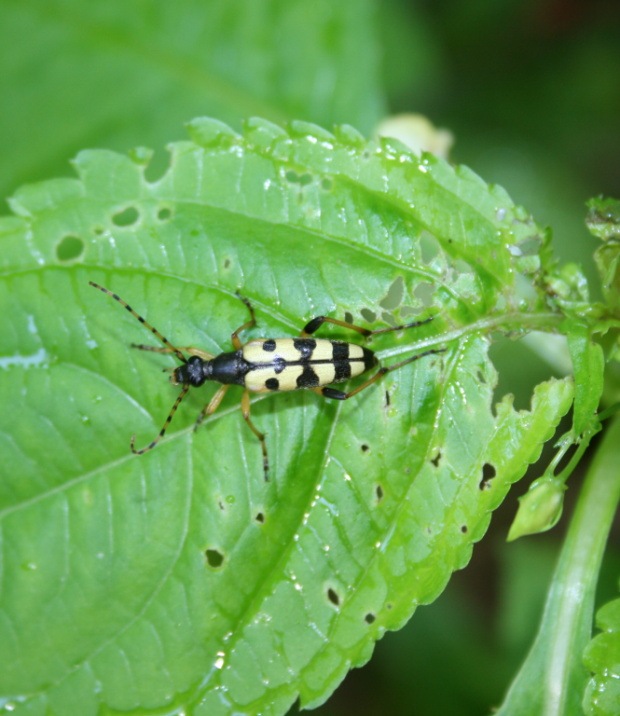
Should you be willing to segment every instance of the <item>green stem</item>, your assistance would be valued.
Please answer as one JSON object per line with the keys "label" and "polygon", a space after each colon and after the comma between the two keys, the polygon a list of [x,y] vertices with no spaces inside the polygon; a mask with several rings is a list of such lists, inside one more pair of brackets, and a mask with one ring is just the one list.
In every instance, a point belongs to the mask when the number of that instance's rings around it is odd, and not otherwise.
{"label": "green stem", "polygon": [[620,419],[616,418],[609,425],[585,480],[550,587],[539,631],[531,650],[513,683],[497,716],[566,716],[582,712],[581,702],[588,675],[582,663],[583,651],[591,636],[595,590],[604,549],[620,495],[620,470],[618,466],[618,445],[620,441]]}

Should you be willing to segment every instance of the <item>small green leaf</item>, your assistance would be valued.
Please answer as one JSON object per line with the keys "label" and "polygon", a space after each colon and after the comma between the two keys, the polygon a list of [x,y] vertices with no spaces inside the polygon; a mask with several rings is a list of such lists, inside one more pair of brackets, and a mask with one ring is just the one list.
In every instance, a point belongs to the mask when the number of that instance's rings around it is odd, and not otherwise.
{"label": "small green leaf", "polygon": [[620,303],[620,200],[609,198],[595,198],[588,202],[588,214],[586,223],[591,233],[603,242],[595,252],[595,259],[600,276],[604,295],[609,306],[617,310]]}
{"label": "small green leaf", "polygon": [[573,429],[575,437],[582,435],[592,424],[595,419],[595,414],[598,409],[603,389],[605,361],[602,347],[592,339],[591,330],[584,322],[569,319],[564,327],[567,337],[569,350],[572,362],[575,381],[575,401],[573,409]]}
{"label": "small green leaf", "polygon": [[620,599],[616,599],[602,606],[597,613],[596,620],[596,626],[601,632],[594,637],[585,650],[584,659],[585,665],[593,675],[587,686],[583,704],[585,713],[589,716],[616,716],[620,710]]}
{"label": "small green leaf", "polygon": [[[565,318],[550,301],[539,272],[550,271],[547,235],[501,190],[428,154],[420,159],[390,141],[367,143],[349,127],[334,131],[299,122],[286,129],[253,119],[239,135],[215,120],[199,119],[190,124],[192,140],[173,145],[170,169],[155,183],[145,180],[145,151],[127,157],[105,151],[83,151],[73,163],[79,176],[22,188],[11,201],[15,216],[0,221],[2,239],[0,392],[6,405],[20,408],[0,413],[0,515],[4,581],[0,604],[0,694],[12,695],[17,712],[52,711],[59,715],[114,710],[186,709],[198,714],[283,713],[298,696],[305,707],[323,702],[351,668],[369,660],[376,639],[407,622],[417,606],[435,600],[455,570],[465,567],[494,510],[538,455],[574,399],[572,380],[550,380],[536,386],[529,410],[514,410],[511,395],[493,403],[497,374],[487,355],[489,332],[557,329]],[[253,398],[252,421],[267,434],[271,481],[263,481],[261,449],[239,411],[239,394],[233,386],[218,410],[194,433],[194,420],[215,391],[213,385],[190,391],[159,447],[140,457],[129,452],[129,437],[135,433],[139,447],[155,438],[178,393],[162,373],[175,358],[133,350],[129,344],[157,341],[117,303],[88,286],[91,280],[121,295],[177,346],[197,346],[213,354],[231,350],[230,335],[249,317],[236,292],[252,301],[258,323],[241,338],[295,336],[312,316],[324,315],[378,328],[435,316],[420,328],[375,337],[371,345],[386,366],[432,348],[445,349],[394,372],[348,401],[328,401],[306,391]],[[347,332],[327,327],[322,334],[357,340]]]}

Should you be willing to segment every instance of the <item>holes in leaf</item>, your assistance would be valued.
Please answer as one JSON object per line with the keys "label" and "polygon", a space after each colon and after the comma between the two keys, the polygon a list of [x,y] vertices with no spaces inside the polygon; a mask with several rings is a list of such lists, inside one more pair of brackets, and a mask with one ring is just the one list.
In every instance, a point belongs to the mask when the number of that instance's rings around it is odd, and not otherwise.
{"label": "holes in leaf", "polygon": [[348,311],[346,311],[344,315],[344,321],[348,323],[353,323],[354,319],[353,320],[353,315]]}
{"label": "holes in leaf", "polygon": [[378,483],[375,488],[375,492],[377,500],[377,502],[381,502],[384,496],[384,492],[382,486]]}
{"label": "holes in leaf", "polygon": [[438,467],[442,455],[440,450],[438,450],[434,458],[431,459],[431,463],[436,467]]}
{"label": "holes in leaf", "polygon": [[402,302],[404,293],[404,282],[402,276],[398,276],[392,283],[388,290],[386,296],[378,303],[381,307],[391,311],[399,307]]}
{"label": "holes in leaf", "polygon": [[340,605],[340,598],[337,592],[333,588],[329,587],[326,593],[328,599],[334,606],[339,607]]}
{"label": "holes in leaf", "polygon": [[112,220],[115,225],[119,227],[126,227],[134,225],[139,220],[139,211],[133,206],[125,209],[113,215]]}
{"label": "holes in leaf", "polygon": [[265,520],[265,516],[263,512],[258,512],[255,516],[255,521],[260,524],[264,524]]}
{"label": "holes in leaf", "polygon": [[397,325],[397,324],[393,316],[389,313],[385,311],[383,311],[381,315],[381,317],[382,321],[388,325],[393,327]]}
{"label": "holes in leaf", "polygon": [[149,162],[143,170],[145,180],[150,183],[154,183],[160,180],[170,167],[170,156],[168,152],[162,150],[160,151],[155,151],[150,155]]}
{"label": "holes in leaf", "polygon": [[329,191],[333,188],[333,183],[331,179],[327,178],[323,178],[321,182],[321,188],[325,191]]}
{"label": "holes in leaf", "polygon": [[362,452],[367,452],[369,450],[369,446],[366,444],[362,444],[361,447]]}
{"label": "holes in leaf", "polygon": [[171,209],[167,207],[163,207],[158,211],[157,215],[157,219],[162,222],[167,221],[171,218],[172,214]]}
{"label": "holes in leaf", "polygon": [[211,568],[216,569],[220,568],[224,561],[224,554],[216,549],[209,548],[205,550],[205,554],[207,563]]}
{"label": "holes in leaf", "polygon": [[57,259],[64,262],[73,261],[79,258],[84,251],[84,243],[82,239],[76,236],[69,235],[64,237],[59,243],[56,248]]}
{"label": "holes in leaf", "polygon": [[414,289],[413,294],[421,303],[425,308],[430,307],[434,304],[434,296],[436,288],[433,284],[425,282],[420,282]]}
{"label": "holes in leaf", "polygon": [[105,232],[105,228],[101,226],[97,226],[93,227],[93,233],[98,236],[103,235]]}
{"label": "holes in leaf", "polygon": [[429,264],[435,259],[440,252],[441,248],[439,243],[434,235],[427,231],[423,231],[419,238],[419,242],[421,253],[421,258],[424,263]]}
{"label": "holes in leaf", "polygon": [[364,618],[367,624],[371,624],[376,620],[376,616],[374,613],[370,612],[366,614]]}
{"label": "holes in leaf", "polygon": [[390,407],[391,402],[390,395],[389,391],[387,389],[385,392],[385,406],[386,408]]}
{"label": "holes in leaf", "polygon": [[484,463],[482,470],[482,478],[479,484],[479,489],[482,490],[490,489],[491,485],[491,481],[496,475],[496,470],[494,466],[489,463]]}
{"label": "holes in leaf", "polygon": [[360,311],[363,318],[367,323],[371,324],[376,321],[377,317],[375,312],[367,308],[364,308]]}
{"label": "holes in leaf", "polygon": [[229,269],[232,264],[231,258],[225,257],[222,265],[224,270],[225,270]]}
{"label": "holes in leaf", "polygon": [[468,531],[468,526],[466,525],[462,525],[460,529],[463,534],[466,534]]}
{"label": "holes in leaf", "polygon": [[225,511],[226,509],[226,507],[222,501],[223,500],[219,500],[218,502],[218,506],[221,511]]}
{"label": "holes in leaf", "polygon": [[540,247],[541,243],[539,238],[535,237],[529,237],[523,241],[518,244],[522,254],[525,255],[536,255],[540,251]]}
{"label": "holes in leaf", "polygon": [[291,183],[296,183],[302,186],[306,186],[312,183],[313,179],[311,174],[307,173],[301,174],[301,175],[296,172],[292,170],[288,170],[285,174],[286,180]]}

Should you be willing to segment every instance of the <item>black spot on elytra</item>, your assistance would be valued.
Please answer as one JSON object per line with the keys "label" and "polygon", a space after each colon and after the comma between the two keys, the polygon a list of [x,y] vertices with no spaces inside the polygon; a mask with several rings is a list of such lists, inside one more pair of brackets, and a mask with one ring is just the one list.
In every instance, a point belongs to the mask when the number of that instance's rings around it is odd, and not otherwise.
{"label": "black spot on elytra", "polygon": [[298,388],[305,388],[318,387],[319,383],[318,377],[310,365],[306,365],[303,367],[303,371],[297,378],[296,383]]}
{"label": "black spot on elytra", "polygon": [[332,341],[333,354],[332,354],[334,361],[344,360],[349,358],[349,344],[343,341]]}
{"label": "black spot on elytra", "polygon": [[300,352],[300,361],[306,361],[311,358],[312,354],[316,347],[316,340],[311,338],[298,338],[293,341],[294,348]]}
{"label": "black spot on elytra", "polygon": [[339,382],[347,380],[351,377],[351,365],[349,360],[335,360],[333,365],[335,373],[334,378],[334,382]]}

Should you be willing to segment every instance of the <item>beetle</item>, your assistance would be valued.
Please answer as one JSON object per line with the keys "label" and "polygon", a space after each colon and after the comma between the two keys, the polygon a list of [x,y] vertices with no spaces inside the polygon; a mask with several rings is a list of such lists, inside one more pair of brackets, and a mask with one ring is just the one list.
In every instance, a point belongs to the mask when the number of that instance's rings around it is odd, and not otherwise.
{"label": "beetle", "polygon": [[380,365],[373,351],[361,345],[340,340],[314,338],[313,334],[326,322],[358,332],[365,337],[421,326],[431,321],[433,317],[398,326],[373,330],[325,316],[315,317],[307,323],[297,338],[253,339],[243,345],[238,334],[256,325],[254,309],[248,299],[237,293],[249,311],[251,318],[231,334],[232,351],[214,355],[196,347],[176,347],[117,294],[90,280],[90,285],[114,299],[155,335],[164,347],[139,344],[130,344],[137,349],[161,353],[172,353],[182,364],[169,370],[171,384],[183,386],[163,426],[155,439],[144,448],[135,449],[135,435],[131,436],[130,447],[133,453],[140,455],[152,450],[163,437],[179,405],[191,387],[200,387],[208,380],[222,384],[199,414],[194,430],[208,416],[216,411],[230,386],[237,385],[244,387],[241,403],[242,414],[247,424],[261,443],[264,475],[268,481],[269,465],[265,434],[257,429],[250,417],[250,393],[270,393],[308,388],[327,399],[348,400],[387,374],[425,356],[441,353],[446,349],[429,349],[390,366],[380,367],[374,375],[352,390],[345,392],[332,388],[329,384],[342,382],[358,376]]}

